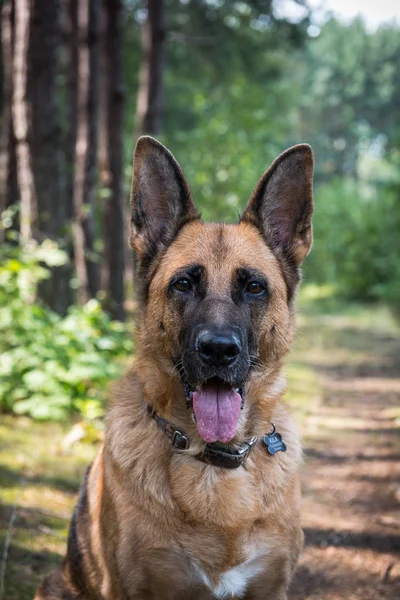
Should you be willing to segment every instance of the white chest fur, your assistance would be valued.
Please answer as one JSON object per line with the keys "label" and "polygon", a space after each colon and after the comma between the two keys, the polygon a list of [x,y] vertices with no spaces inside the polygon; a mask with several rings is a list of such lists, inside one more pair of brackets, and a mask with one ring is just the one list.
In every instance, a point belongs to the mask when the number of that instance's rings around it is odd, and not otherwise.
{"label": "white chest fur", "polygon": [[265,549],[260,553],[255,548],[249,553],[250,557],[245,561],[222,573],[217,584],[213,584],[206,572],[196,564],[196,571],[203,582],[212,592],[217,598],[224,599],[228,599],[234,596],[240,597],[244,595],[250,582],[255,576],[263,571],[265,567],[265,559],[266,553]]}

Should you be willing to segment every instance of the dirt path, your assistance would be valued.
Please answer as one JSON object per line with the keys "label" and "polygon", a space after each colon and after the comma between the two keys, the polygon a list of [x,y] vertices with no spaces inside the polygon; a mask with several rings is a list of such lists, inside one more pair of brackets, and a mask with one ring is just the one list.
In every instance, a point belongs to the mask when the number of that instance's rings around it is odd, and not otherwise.
{"label": "dirt path", "polygon": [[317,371],[321,388],[321,400],[303,420],[305,431],[305,461],[303,479],[303,524],[305,532],[305,550],[291,590],[290,600],[317,598],[321,600],[357,600],[400,599],[400,382],[400,339],[398,334],[377,332],[368,328],[356,327],[340,318],[330,318],[319,321],[304,321],[304,337],[297,354]]}

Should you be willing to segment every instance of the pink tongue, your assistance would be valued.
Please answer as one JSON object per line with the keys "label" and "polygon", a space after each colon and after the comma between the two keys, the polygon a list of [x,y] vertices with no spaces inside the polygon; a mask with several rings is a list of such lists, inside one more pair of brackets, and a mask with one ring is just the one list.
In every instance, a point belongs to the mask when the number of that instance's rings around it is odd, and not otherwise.
{"label": "pink tongue", "polygon": [[217,441],[227,443],[235,436],[239,419],[242,400],[240,394],[232,390],[228,390],[215,386],[210,386],[198,392],[193,392],[193,407],[196,418],[199,433],[203,440],[209,443]]}

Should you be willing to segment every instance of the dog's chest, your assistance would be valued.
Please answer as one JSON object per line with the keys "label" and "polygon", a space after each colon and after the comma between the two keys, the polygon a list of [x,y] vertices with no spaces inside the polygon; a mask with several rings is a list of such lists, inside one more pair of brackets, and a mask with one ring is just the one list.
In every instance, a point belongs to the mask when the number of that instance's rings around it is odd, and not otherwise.
{"label": "dog's chest", "polygon": [[247,561],[221,574],[221,575],[217,584],[213,583],[205,572],[200,569],[199,568],[198,573],[203,583],[208,587],[215,597],[221,599],[235,597],[242,597],[247,590],[248,585],[253,578],[263,570],[263,566],[259,563],[250,564]]}
{"label": "dog's chest", "polygon": [[217,576],[211,577],[198,563],[194,564],[195,570],[198,576],[216,598],[220,599],[236,597],[242,598],[246,592],[251,581],[266,568],[267,555],[268,553],[265,545],[255,544],[246,547],[246,559],[228,570],[222,572]]}

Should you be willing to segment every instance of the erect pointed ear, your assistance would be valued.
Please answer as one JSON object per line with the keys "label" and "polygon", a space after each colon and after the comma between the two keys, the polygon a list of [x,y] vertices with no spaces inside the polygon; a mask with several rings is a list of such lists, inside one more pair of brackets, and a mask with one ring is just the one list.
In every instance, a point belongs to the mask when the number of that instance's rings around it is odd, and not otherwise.
{"label": "erect pointed ear", "polygon": [[267,243],[277,255],[291,265],[297,267],[309,252],[312,241],[312,228],[311,219],[313,211],[312,179],[313,175],[313,154],[311,148],[308,144],[299,144],[287,150],[278,157],[264,174],[256,187],[240,220],[253,223],[261,232]]}
{"label": "erect pointed ear", "polygon": [[193,203],[189,187],[179,165],[173,156],[164,146],[154,139],[148,136],[139,137],[134,154],[134,172],[131,195],[131,207],[132,211],[130,243],[136,253],[139,264],[150,264],[153,258],[171,243],[179,230],[185,223],[201,217]]}

